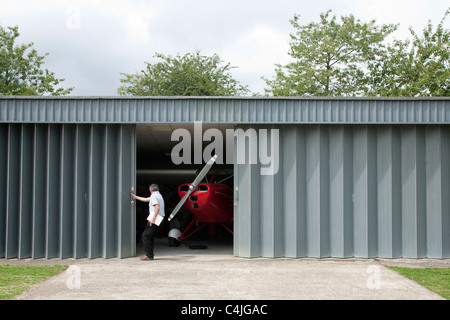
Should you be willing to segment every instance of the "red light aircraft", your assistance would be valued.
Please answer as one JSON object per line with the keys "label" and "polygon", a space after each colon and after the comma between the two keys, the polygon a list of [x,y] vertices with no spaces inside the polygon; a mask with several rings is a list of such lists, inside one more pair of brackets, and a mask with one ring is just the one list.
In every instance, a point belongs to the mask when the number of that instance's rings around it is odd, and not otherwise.
{"label": "red light aircraft", "polygon": [[[217,158],[217,155],[211,158],[192,183],[181,184],[178,189],[180,200],[167,220],[171,221],[179,211],[182,206],[193,215],[193,219],[184,231],[180,234],[176,240],[181,241],[187,238],[208,224],[210,226],[213,231],[215,226],[220,225],[233,234],[233,232],[228,226],[233,220],[233,204],[232,189],[229,185],[221,183],[212,183],[214,176],[206,183],[200,183],[209,171]],[[191,232],[190,232],[194,223],[197,227]]]}

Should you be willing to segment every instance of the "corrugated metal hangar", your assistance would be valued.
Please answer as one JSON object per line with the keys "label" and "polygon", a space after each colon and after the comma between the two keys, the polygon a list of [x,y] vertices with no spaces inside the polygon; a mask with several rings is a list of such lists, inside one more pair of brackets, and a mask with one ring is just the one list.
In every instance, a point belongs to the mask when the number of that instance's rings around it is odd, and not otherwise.
{"label": "corrugated metal hangar", "polygon": [[[196,136],[196,125],[202,125],[201,139],[206,130],[215,129],[226,137],[230,130],[244,132],[243,139],[231,135],[232,150],[215,167],[232,174],[234,213],[233,253],[240,257],[323,257],[450,258],[450,98],[357,98],[163,97],[0,97],[0,258],[64,258],[127,257],[136,256],[137,206],[130,201],[130,192],[154,182],[163,186],[163,191],[191,180],[204,164],[173,164],[170,153],[178,142],[171,138],[175,130],[184,129]],[[269,158],[275,170],[270,174],[265,173]],[[244,161],[238,161],[244,152]]]}

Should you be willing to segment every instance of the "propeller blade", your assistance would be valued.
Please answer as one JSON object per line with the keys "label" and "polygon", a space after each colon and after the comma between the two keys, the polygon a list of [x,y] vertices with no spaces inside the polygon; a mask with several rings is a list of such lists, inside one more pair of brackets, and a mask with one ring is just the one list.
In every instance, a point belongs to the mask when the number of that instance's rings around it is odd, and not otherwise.
{"label": "propeller blade", "polygon": [[216,160],[218,155],[214,155],[207,163],[196,178],[193,183],[189,186],[189,190],[188,191],[178,203],[172,212],[167,221],[171,221],[176,214],[177,214],[179,210],[192,192],[195,191],[198,184],[206,175]]}
{"label": "propeller blade", "polygon": [[195,190],[197,186],[203,179],[209,171],[216,160],[217,159],[217,155],[214,155],[207,163],[198,175],[194,181],[191,185],[193,185]]}
{"label": "propeller blade", "polygon": [[177,214],[179,210],[183,205],[186,200],[193,191],[193,189],[191,192],[190,188],[187,193],[185,195],[178,203],[172,212],[168,219],[168,221],[171,221],[176,214]]}

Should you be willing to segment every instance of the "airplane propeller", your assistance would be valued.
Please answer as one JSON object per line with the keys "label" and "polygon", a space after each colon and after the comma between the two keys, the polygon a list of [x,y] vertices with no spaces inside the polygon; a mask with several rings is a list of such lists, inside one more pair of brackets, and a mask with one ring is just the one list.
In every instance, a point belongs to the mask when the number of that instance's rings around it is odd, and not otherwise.
{"label": "airplane propeller", "polygon": [[207,163],[203,168],[189,187],[188,191],[178,203],[172,212],[167,221],[171,221],[176,214],[177,214],[179,210],[190,195],[191,193],[195,191],[198,185],[203,179],[209,171],[212,166],[216,160],[218,155],[214,155]]}

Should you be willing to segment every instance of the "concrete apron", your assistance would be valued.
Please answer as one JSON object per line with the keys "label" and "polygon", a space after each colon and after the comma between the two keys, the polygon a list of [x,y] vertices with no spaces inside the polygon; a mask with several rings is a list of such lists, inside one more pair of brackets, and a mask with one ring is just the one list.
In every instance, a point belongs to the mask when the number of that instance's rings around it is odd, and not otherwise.
{"label": "concrete apron", "polygon": [[75,299],[168,300],[333,300],[439,300],[443,298],[392,270],[386,268],[383,264],[394,264],[417,267],[433,264],[450,267],[450,260],[372,259],[314,259],[310,258],[294,259],[287,258],[271,259],[266,258],[246,259],[223,254],[226,251],[191,250],[187,248],[168,248],[160,246],[155,248],[155,260],[146,262],[140,261],[138,257],[123,259],[50,259],[0,260],[1,264],[60,264],[69,265],[68,269],[31,288],[16,299],[71,300]]}

